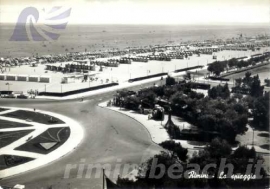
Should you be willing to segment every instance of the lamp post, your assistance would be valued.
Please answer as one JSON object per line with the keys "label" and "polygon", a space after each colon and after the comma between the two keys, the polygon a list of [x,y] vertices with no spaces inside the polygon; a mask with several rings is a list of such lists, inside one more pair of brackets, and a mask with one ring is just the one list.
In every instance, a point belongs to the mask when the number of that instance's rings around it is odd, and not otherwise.
{"label": "lamp post", "polygon": [[252,128],[253,132],[252,141],[252,145],[254,148],[254,128]]}
{"label": "lamp post", "polygon": [[10,91],[10,85],[13,85],[9,83],[6,83],[6,84],[8,87],[8,91]]}

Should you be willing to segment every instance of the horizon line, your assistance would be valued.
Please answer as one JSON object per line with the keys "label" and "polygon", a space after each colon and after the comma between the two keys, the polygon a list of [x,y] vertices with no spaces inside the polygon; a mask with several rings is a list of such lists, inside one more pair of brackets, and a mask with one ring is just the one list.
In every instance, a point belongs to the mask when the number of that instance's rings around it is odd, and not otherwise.
{"label": "horizon line", "polygon": [[[270,21],[268,22],[224,22],[206,23],[68,23],[68,25],[148,25],[165,26],[163,25],[172,26],[185,26],[183,25],[190,26],[231,26],[247,26],[254,25],[259,26],[257,25],[265,26],[269,26],[270,22]],[[0,22],[0,24],[17,24],[17,22]],[[42,24],[44,23],[35,23],[38,25]],[[26,23],[22,23],[20,24],[24,24]]]}

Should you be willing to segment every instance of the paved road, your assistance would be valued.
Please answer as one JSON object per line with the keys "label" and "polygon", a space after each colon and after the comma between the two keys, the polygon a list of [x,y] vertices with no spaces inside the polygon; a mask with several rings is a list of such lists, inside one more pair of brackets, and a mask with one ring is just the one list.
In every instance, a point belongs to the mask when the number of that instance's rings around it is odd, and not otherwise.
{"label": "paved road", "polygon": [[[102,178],[95,178],[93,173],[90,178],[85,178],[85,172],[83,172],[82,178],[78,178],[78,169],[72,170],[69,179],[64,178],[65,167],[69,164],[73,165],[85,164],[85,166],[97,163],[109,163],[113,168],[120,161],[121,164],[127,163],[128,164],[140,164],[158,152],[162,149],[151,141],[149,134],[145,128],[140,124],[124,115],[98,107],[98,103],[112,98],[115,92],[110,92],[99,95],[85,98],[83,102],[79,100],[59,101],[36,99],[32,100],[6,99],[0,99],[0,105],[7,106],[33,108],[60,113],[78,121],[83,127],[85,131],[85,137],[79,147],[69,154],[62,158],[45,166],[11,178],[0,181],[0,185],[13,185],[17,183],[24,184],[29,188],[37,189],[41,188],[45,189],[52,185],[55,188],[101,188]],[[131,88],[132,90],[152,85],[154,83],[150,83]],[[117,168],[116,173],[120,172]]]}
{"label": "paved road", "polygon": [[[78,169],[72,170],[69,179],[64,179],[65,168],[67,164],[79,164],[84,161],[85,167],[89,164],[100,163],[109,163],[113,168],[119,162],[122,164],[126,163],[130,164],[132,163],[139,164],[159,152],[161,148],[152,142],[148,132],[144,127],[137,122],[128,118],[127,116],[98,107],[97,104],[102,101],[109,99],[113,96],[114,92],[87,98],[82,102],[78,100],[65,101],[33,100],[24,100],[0,99],[0,105],[6,106],[34,108],[59,113],[78,121],[83,126],[85,133],[85,137],[79,147],[64,157],[50,164],[32,171],[0,181],[0,185],[6,185],[11,186],[17,183],[23,184],[27,186],[26,188],[45,189],[52,185],[55,188],[101,188],[102,178],[94,178],[94,171],[90,178],[85,178],[85,171],[82,178],[78,178]],[[142,86],[138,86],[137,89]]]}

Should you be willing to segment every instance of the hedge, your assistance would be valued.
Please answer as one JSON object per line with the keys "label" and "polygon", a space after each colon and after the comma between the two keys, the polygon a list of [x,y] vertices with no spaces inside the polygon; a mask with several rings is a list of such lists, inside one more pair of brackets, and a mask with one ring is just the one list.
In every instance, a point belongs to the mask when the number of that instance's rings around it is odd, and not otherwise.
{"label": "hedge", "polygon": [[70,91],[62,93],[52,92],[41,92],[37,95],[40,96],[48,96],[63,97],[67,96],[81,93],[86,92],[97,90],[110,87],[120,85],[117,83],[112,83],[108,84],[102,85],[90,87],[89,88],[85,88],[77,90]]}
{"label": "hedge", "polygon": [[190,70],[198,68],[202,68],[204,66],[195,66],[186,68],[182,69],[180,69],[173,71],[176,73]]}
{"label": "hedge", "polygon": [[210,76],[211,77],[207,77],[212,80],[225,81],[229,81],[230,79],[218,77],[214,77]]}
{"label": "hedge", "polygon": [[165,76],[169,74],[167,73],[160,73],[156,74],[147,76],[141,77],[130,79],[129,78],[128,82],[132,82],[139,81],[152,78],[156,77]]}

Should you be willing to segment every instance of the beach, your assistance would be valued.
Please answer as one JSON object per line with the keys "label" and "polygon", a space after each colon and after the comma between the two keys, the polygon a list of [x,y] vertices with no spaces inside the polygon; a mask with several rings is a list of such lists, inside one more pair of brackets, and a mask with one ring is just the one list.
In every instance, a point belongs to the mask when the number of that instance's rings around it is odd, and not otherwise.
{"label": "beach", "polygon": [[[82,82],[82,79],[78,79],[73,82],[64,84],[61,83],[63,77],[68,75],[61,72],[47,71],[45,70],[46,66],[45,64],[39,64],[35,67],[29,65],[25,65],[7,68],[5,74],[26,75],[47,76],[51,77],[51,82],[49,83],[32,82],[14,81],[0,81],[0,90],[13,90],[19,93],[21,92],[25,93],[30,90],[37,90],[40,92],[58,92],[58,93],[81,89],[100,85],[113,82],[124,83],[128,81],[129,79],[146,76],[165,72],[168,73],[173,72],[176,70],[196,66],[205,66],[209,63],[216,61],[212,57],[211,55],[205,55],[203,54],[199,57],[196,55],[191,56],[186,59],[173,59],[170,61],[163,61],[151,60],[146,63],[140,62],[133,62],[130,64],[120,64],[119,67],[104,67],[102,72],[99,70],[99,66],[97,66],[96,71],[90,71],[90,74],[95,74],[98,79],[94,81],[88,82]],[[243,57],[265,52],[270,50],[270,47],[264,47],[259,50],[255,51],[230,51],[226,50],[215,53],[218,61],[227,60],[233,58]],[[67,63],[56,63],[52,65],[61,65]],[[6,85],[7,82],[11,84],[10,87]],[[99,58],[100,60],[104,60],[104,58]]]}

